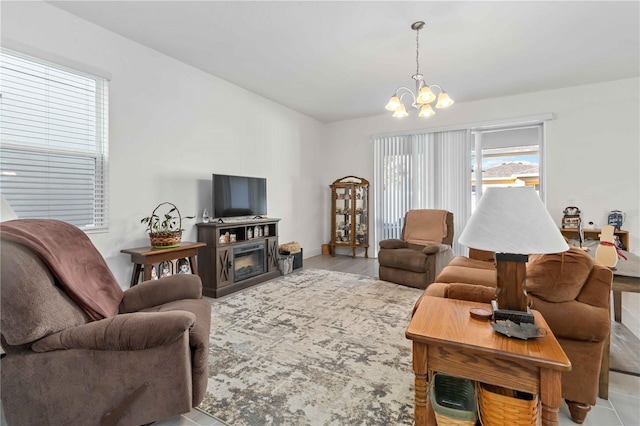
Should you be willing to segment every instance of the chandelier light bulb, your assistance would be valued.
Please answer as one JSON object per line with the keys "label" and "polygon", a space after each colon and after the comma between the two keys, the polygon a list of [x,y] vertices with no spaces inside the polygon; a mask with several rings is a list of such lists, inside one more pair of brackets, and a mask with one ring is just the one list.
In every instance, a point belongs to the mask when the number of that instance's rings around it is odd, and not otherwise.
{"label": "chandelier light bulb", "polygon": [[438,97],[438,101],[436,105],[436,108],[445,108],[451,106],[454,102],[449,96],[446,92],[442,91]]}
{"label": "chandelier light bulb", "polygon": [[409,115],[408,114],[404,105],[401,102],[399,106],[392,115],[393,117],[400,118],[406,117]]}
{"label": "chandelier light bulb", "polygon": [[385,108],[386,109],[390,111],[395,111],[399,108],[401,104],[399,98],[394,94],[390,99]]}
{"label": "chandelier light bulb", "polygon": [[416,103],[421,104],[428,104],[434,101],[436,98],[435,94],[434,94],[429,86],[426,85],[421,88],[418,96],[416,100]]}
{"label": "chandelier light bulb", "polygon": [[429,117],[435,114],[435,112],[431,106],[429,103],[422,105],[422,106],[418,115],[420,117]]}

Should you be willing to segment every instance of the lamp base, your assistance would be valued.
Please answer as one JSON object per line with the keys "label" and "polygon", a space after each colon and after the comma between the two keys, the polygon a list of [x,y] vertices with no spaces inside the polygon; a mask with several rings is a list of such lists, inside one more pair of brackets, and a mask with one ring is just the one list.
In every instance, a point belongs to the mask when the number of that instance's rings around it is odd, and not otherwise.
{"label": "lamp base", "polygon": [[496,300],[492,300],[493,316],[494,321],[499,320],[510,320],[518,324],[523,323],[534,323],[534,315],[528,307],[526,312],[506,309],[499,309],[498,305]]}

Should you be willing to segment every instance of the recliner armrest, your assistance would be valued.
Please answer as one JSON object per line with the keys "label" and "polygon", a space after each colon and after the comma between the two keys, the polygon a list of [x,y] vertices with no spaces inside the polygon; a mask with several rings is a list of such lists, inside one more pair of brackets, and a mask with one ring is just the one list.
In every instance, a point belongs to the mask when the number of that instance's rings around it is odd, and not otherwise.
{"label": "recliner armrest", "polygon": [[185,311],[170,311],[168,312],[120,314],[113,317],[73,327],[43,338],[33,343],[31,349],[36,352],[45,352],[57,350],[76,349],[121,351],[142,350],[167,344],[175,341],[188,332],[196,320],[195,314]]}
{"label": "recliner armrest", "polygon": [[387,239],[386,240],[382,240],[379,244],[381,249],[394,249],[407,248],[410,246],[405,241],[398,239]]}
{"label": "recliner armrest", "polygon": [[124,295],[119,307],[119,313],[125,313],[138,312],[138,311],[178,300],[189,299],[200,299],[202,296],[202,284],[199,276],[190,274],[178,274],[167,277],[143,282],[125,291]]}
{"label": "recliner armrest", "polygon": [[448,245],[444,244],[431,244],[423,248],[422,252],[426,254],[433,254],[443,252],[448,250],[452,248]]}

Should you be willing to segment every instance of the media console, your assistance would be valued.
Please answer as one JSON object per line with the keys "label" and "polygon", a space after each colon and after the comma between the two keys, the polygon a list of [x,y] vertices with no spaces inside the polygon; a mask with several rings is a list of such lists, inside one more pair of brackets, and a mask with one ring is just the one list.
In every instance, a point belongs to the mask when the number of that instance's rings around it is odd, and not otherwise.
{"label": "media console", "polygon": [[237,221],[201,223],[197,224],[198,241],[207,245],[198,249],[198,264],[203,286],[203,292],[205,296],[217,298],[271,279],[281,275],[278,265],[278,223],[281,219],[250,219]]}

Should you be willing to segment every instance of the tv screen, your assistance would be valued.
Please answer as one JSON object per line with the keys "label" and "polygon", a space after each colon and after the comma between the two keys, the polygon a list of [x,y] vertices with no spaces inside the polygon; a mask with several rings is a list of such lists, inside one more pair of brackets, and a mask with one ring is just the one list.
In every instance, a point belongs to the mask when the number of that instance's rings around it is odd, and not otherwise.
{"label": "tv screen", "polygon": [[261,178],[241,176],[220,175],[212,174],[213,202],[213,212],[215,218],[230,217],[267,215],[266,178]]}

